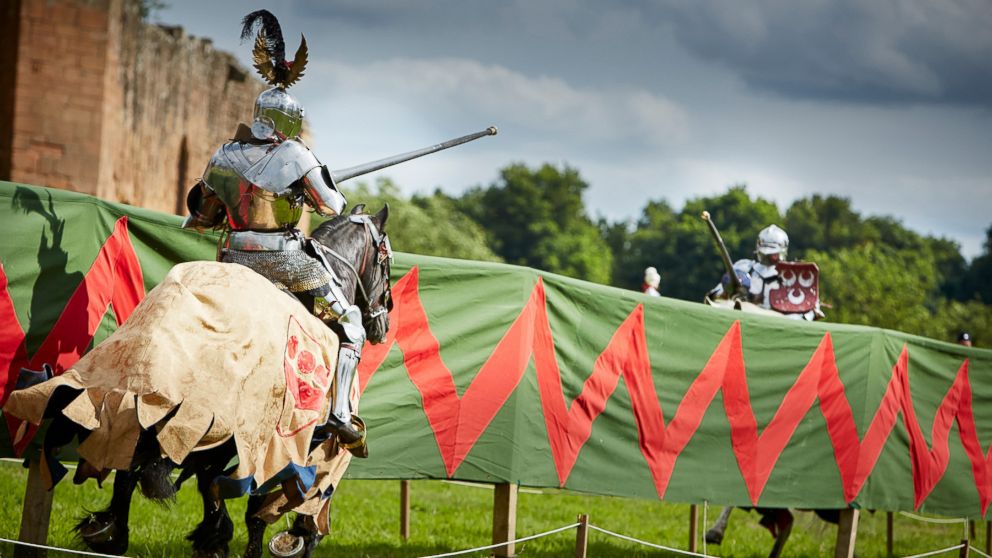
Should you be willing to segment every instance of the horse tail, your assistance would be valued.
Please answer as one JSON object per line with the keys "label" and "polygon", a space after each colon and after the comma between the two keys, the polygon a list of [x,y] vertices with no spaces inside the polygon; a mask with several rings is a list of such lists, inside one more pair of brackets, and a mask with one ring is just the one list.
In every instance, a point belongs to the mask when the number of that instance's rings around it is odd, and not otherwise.
{"label": "horse tail", "polygon": [[172,478],[172,473],[176,466],[170,459],[162,456],[160,447],[153,431],[143,430],[139,438],[132,463],[131,470],[137,473],[140,491],[148,499],[167,505],[175,501],[176,495],[178,489]]}
{"label": "horse tail", "polygon": [[172,472],[176,466],[167,458],[157,457],[152,459],[139,469],[139,484],[142,494],[147,498],[165,504],[170,504],[175,501],[177,489],[171,477]]}

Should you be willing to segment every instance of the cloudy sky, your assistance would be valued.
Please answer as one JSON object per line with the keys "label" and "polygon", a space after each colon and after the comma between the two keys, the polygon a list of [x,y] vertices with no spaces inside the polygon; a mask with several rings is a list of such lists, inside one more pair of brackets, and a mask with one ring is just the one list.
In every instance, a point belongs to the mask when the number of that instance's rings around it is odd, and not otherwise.
{"label": "cloudy sky", "polygon": [[968,258],[979,254],[992,216],[992,2],[985,0],[734,0],[653,1],[527,0],[299,0],[268,2],[166,0],[168,4],[152,21],[181,26],[250,63],[251,44],[239,42],[240,18],[252,9],[267,8],[281,20],[290,58],[305,33],[311,53],[306,75],[293,91],[304,104],[314,135],[314,152],[332,168],[343,168],[497,125],[500,134],[383,171],[408,193],[442,189],[454,195],[471,186],[495,182],[499,169],[512,162],[569,164],[590,184],[585,200],[591,216],[636,220],[648,199],[666,199],[678,210],[686,198],[722,193],[731,184],[745,182],[752,193],[775,201],[783,211],[796,199],[817,193],[847,196],[862,215],[893,215],[915,231],[954,239]]}

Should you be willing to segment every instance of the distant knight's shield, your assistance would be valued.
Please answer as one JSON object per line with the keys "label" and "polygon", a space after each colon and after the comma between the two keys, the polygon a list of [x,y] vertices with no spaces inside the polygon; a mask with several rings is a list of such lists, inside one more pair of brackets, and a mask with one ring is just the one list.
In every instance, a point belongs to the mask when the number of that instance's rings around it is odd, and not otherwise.
{"label": "distant knight's shield", "polygon": [[769,291],[769,301],[772,308],[780,313],[803,313],[814,309],[819,296],[818,279],[819,272],[815,263],[801,262],[786,262],[776,264],[779,277],[779,286]]}

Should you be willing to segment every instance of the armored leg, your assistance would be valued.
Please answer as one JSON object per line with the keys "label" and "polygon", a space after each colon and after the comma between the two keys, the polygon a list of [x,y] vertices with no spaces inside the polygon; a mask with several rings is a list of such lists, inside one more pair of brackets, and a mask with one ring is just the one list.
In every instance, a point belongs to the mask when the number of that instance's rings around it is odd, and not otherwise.
{"label": "armored leg", "polygon": [[325,314],[329,314],[338,324],[341,337],[341,346],[334,380],[332,405],[323,430],[336,435],[343,446],[349,449],[362,448],[356,455],[363,453],[365,436],[364,423],[353,413],[350,397],[362,348],[365,342],[366,333],[361,320],[361,312],[355,304],[345,307],[337,300],[344,300],[338,294],[338,288],[332,288],[330,293],[316,304],[324,306]]}

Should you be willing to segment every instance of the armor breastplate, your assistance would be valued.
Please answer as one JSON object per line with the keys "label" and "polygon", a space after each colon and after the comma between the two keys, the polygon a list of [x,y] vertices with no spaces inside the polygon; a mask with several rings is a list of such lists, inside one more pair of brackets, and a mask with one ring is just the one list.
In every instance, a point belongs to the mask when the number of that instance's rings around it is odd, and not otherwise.
{"label": "armor breastplate", "polygon": [[288,140],[277,144],[268,143],[260,144],[233,142],[222,145],[210,160],[203,176],[204,183],[217,194],[226,207],[229,224],[232,230],[247,230],[266,231],[292,228],[298,223],[302,215],[304,202],[303,187],[298,181],[309,171],[321,165],[313,153],[299,142]]}

